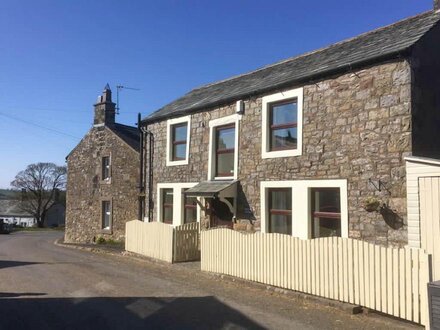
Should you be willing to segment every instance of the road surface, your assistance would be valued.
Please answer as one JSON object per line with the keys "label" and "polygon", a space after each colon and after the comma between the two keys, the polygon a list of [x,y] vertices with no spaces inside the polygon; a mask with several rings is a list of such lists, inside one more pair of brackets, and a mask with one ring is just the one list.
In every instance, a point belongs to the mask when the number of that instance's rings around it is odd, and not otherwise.
{"label": "road surface", "polygon": [[59,232],[20,232],[7,235],[0,235],[0,329],[106,329],[310,329],[356,329],[419,328],[409,324],[377,316],[350,315],[340,310],[299,299],[295,299],[250,285],[228,281],[197,271],[186,265],[170,265],[148,261],[137,261],[130,258],[105,254],[100,254],[54,245],[54,241],[63,235]]}

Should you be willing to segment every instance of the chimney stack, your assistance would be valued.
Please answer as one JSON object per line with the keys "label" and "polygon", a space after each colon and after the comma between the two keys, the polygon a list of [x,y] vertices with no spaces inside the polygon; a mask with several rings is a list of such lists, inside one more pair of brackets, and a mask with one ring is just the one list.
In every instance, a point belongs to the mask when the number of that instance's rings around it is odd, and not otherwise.
{"label": "chimney stack", "polygon": [[111,90],[108,84],[104,88],[103,94],[98,97],[97,103],[93,106],[95,107],[94,114],[94,126],[111,125],[115,123],[115,103],[112,102]]}
{"label": "chimney stack", "polygon": [[440,0],[434,0],[434,11],[439,11],[440,9]]}

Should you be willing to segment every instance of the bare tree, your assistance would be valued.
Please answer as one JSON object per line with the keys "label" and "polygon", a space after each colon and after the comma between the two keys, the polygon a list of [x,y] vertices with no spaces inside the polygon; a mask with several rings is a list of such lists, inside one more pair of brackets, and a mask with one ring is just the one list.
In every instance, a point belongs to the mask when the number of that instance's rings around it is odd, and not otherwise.
{"label": "bare tree", "polygon": [[47,211],[51,206],[54,203],[57,191],[65,188],[66,182],[66,166],[58,166],[52,163],[35,163],[27,166],[25,170],[18,173],[15,178],[11,183],[12,186],[22,191],[22,197],[21,208],[25,211],[33,215],[36,219],[38,227],[43,227]]}

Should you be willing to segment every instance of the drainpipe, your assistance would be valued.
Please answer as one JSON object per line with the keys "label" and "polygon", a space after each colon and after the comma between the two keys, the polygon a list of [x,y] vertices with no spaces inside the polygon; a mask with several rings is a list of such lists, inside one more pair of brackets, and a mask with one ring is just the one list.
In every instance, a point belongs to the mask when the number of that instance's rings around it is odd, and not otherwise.
{"label": "drainpipe", "polygon": [[149,149],[148,158],[148,190],[148,218],[151,223],[153,216],[153,206],[154,208],[152,195],[153,189],[153,155],[154,137],[152,132],[147,130],[145,130],[146,134],[148,135],[149,139],[148,144],[149,142],[148,151]]}
{"label": "drainpipe", "polygon": [[[153,217],[153,211],[154,205],[152,196],[153,188],[153,155],[154,137],[152,132],[148,130],[146,126],[142,126],[139,116],[138,125],[141,134],[140,167],[139,200],[139,214],[140,220],[143,220],[146,214],[149,222],[151,222]],[[146,180],[148,180],[148,209],[147,211],[145,205],[146,199],[146,193],[145,189],[146,185]],[[146,173],[144,163],[147,162],[146,155],[148,158],[148,173]],[[147,138],[148,140],[148,150],[147,147]]]}
{"label": "drainpipe", "polygon": [[144,207],[144,180],[143,176],[144,170],[144,133],[141,127],[141,115],[142,114],[138,113],[138,124],[137,122],[138,129],[140,133],[140,146],[139,155],[140,159],[139,178],[138,190],[139,188],[138,203],[138,219],[142,221],[143,221]]}

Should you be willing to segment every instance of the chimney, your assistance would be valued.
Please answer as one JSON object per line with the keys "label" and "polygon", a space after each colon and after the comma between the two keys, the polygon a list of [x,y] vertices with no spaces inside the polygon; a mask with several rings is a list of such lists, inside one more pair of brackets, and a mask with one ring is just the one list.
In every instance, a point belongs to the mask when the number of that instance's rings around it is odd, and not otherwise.
{"label": "chimney", "polygon": [[434,11],[439,11],[440,9],[440,0],[434,0]]}
{"label": "chimney", "polygon": [[112,102],[111,93],[111,89],[107,83],[102,94],[98,98],[98,102],[93,106],[95,107],[94,114],[94,126],[111,125],[115,123],[115,103]]}

